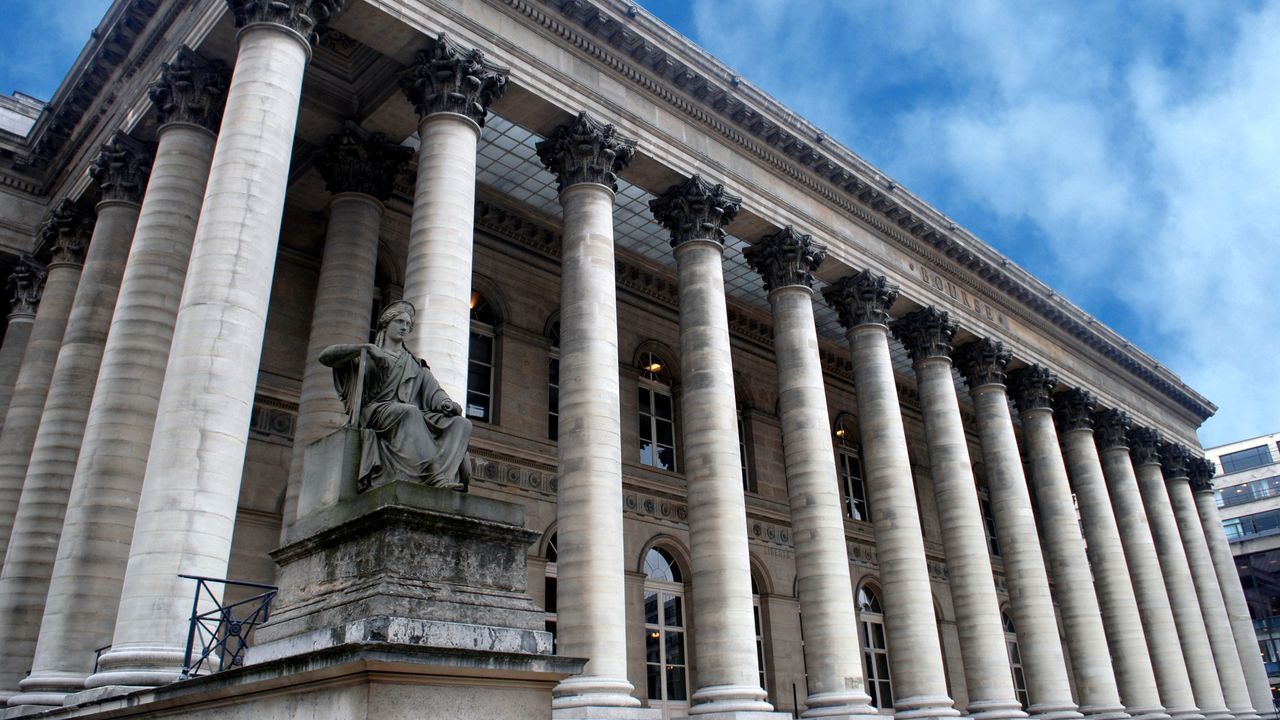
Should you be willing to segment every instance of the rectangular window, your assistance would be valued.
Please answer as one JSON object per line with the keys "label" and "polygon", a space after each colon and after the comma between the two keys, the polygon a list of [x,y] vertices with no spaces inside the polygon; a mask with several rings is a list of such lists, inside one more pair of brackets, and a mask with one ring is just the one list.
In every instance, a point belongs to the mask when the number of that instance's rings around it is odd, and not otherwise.
{"label": "rectangular window", "polygon": [[548,383],[548,389],[547,393],[548,403],[547,435],[548,439],[554,441],[558,441],[558,412],[559,390],[559,355],[552,355],[549,360]]}
{"label": "rectangular window", "polygon": [[1215,492],[1216,503],[1220,507],[1229,507],[1244,504],[1256,500],[1280,495],[1280,476],[1272,476],[1221,488]]}
{"label": "rectangular window", "polygon": [[870,517],[865,485],[862,478],[862,470],[859,456],[852,449],[840,447],[838,457],[841,488],[844,496],[844,502],[847,518],[863,521],[870,521]]}
{"label": "rectangular window", "polygon": [[1262,445],[1222,455],[1219,459],[1223,475],[1268,465],[1274,462],[1269,445]]}
{"label": "rectangular window", "polygon": [[744,416],[740,413],[737,418],[738,439],[743,487],[744,492],[756,492],[756,487],[755,480],[749,468],[747,445],[746,437],[747,438]]}
{"label": "rectangular window", "polygon": [[984,490],[979,490],[979,498],[987,540],[987,542],[990,554],[997,557],[1001,555],[997,527],[995,521],[994,514],[988,491]]}
{"label": "rectangular window", "polygon": [[674,410],[671,395],[651,387],[642,385],[639,390],[640,463],[646,465],[670,471],[676,471],[674,439]]}
{"label": "rectangular window", "polygon": [[494,336],[473,331],[470,336],[470,340],[466,414],[470,418],[486,422],[492,422],[493,399],[494,351]]}

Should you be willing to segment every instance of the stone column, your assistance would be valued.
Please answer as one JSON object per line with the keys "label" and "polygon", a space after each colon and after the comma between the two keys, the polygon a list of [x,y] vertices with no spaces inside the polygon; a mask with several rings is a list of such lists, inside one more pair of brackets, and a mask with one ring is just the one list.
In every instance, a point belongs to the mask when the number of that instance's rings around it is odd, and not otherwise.
{"label": "stone column", "polygon": [[[1056,376],[1045,367],[1034,365],[1011,372],[1009,387],[1019,411],[1037,504],[1039,521],[1054,579],[1054,592],[1066,637],[1080,711],[1093,720],[1125,720],[1128,716],[1121,702],[1098,601],[1067,473],[1054,424],[1050,394],[1057,382]],[[1150,677],[1150,696],[1155,703],[1154,677]]]}
{"label": "stone column", "polygon": [[307,446],[340,428],[348,421],[340,399],[334,390],[332,370],[317,362],[320,351],[333,344],[369,343],[370,313],[374,299],[375,275],[384,202],[390,197],[395,176],[407,161],[411,151],[379,133],[370,133],[349,122],[343,132],[331,136],[317,155],[316,163],[332,195],[308,343],[283,514],[282,534],[296,518],[297,499],[303,479],[303,460]]}
{"label": "stone column", "polygon": [[896,320],[891,327],[913,360],[924,420],[934,492],[939,515],[969,703],[965,711],[969,717],[988,720],[1026,716],[1015,694],[983,521],[952,373],[951,340],[958,327],[946,313],[930,306]]}
{"label": "stone column", "polygon": [[1127,433],[1132,422],[1124,411],[1108,409],[1096,412],[1094,418],[1095,438],[1122,545],[1161,699],[1174,720],[1200,718],[1204,713],[1197,707],[1152,536],[1129,455]]}
{"label": "stone column", "polygon": [[1215,468],[1211,461],[1196,457],[1189,463],[1190,482],[1199,516],[1221,592],[1254,709],[1265,718],[1275,717],[1275,713],[1268,680],[1260,655],[1258,642],[1244,594],[1241,581],[1223,529],[1212,482]]}
{"label": "stone column", "polygon": [[93,216],[73,202],[64,199],[51,213],[42,227],[37,242],[37,255],[49,255],[45,286],[10,402],[0,440],[0,558],[6,552],[30,458],[74,297],[80,278],[84,256],[94,225]]}
{"label": "stone column", "polygon": [[171,682],[179,677],[194,587],[178,573],[225,578],[243,465],[304,70],[311,54],[308,39],[316,25],[325,21],[342,0],[292,0],[267,4],[230,0],[239,32],[239,48],[195,237],[159,403],[111,649],[100,658],[99,671],[86,680],[86,686],[151,686]]}
{"label": "stone column", "polygon": [[150,93],[159,113],[158,146],[125,269],[85,427],[30,676],[20,682],[21,691],[10,704],[60,705],[67,694],[83,689],[84,679],[93,671],[94,651],[111,643],[133,527],[176,315],[214,146],[229,74],[221,63],[210,63],[186,48],[163,68]]}
{"label": "stone column", "polygon": [[1093,411],[1097,403],[1091,394],[1078,389],[1071,389],[1054,396],[1055,416],[1087,543],[1087,554],[1103,622],[1121,700],[1132,717],[1144,720],[1161,720],[1168,717],[1158,691],[1152,657],[1149,653],[1133,587],[1093,436]]}
{"label": "stone column", "polygon": [[28,256],[20,259],[8,279],[11,311],[7,318],[8,324],[3,343],[0,347],[0,429],[2,431],[4,416],[7,412],[29,339],[46,277],[45,269]]}
{"label": "stone column", "polygon": [[622,505],[622,475],[616,291],[612,212],[617,174],[633,159],[635,143],[583,113],[536,146],[540,161],[557,177],[563,214],[561,265],[561,315],[557,531],[557,652],[589,659],[583,674],[563,680],[553,691],[553,717],[562,720],[615,717],[653,717],[640,709],[627,676],[626,642],[628,627],[620,621],[625,605],[625,569]]}
{"label": "stone column", "polygon": [[30,669],[56,551],[92,395],[125,264],[138,219],[141,198],[151,166],[153,149],[119,132],[102,149],[89,171],[103,194],[97,206],[97,220],[51,379],[46,402],[34,443],[0,579],[0,646],[6,649],[0,657],[0,696],[11,696]]}
{"label": "stone column", "polygon": [[888,342],[889,309],[898,295],[898,287],[866,270],[835,282],[823,291],[827,301],[836,311],[851,343],[863,457],[882,586],[895,699],[894,715],[901,720],[958,716],[947,693],[941,648],[932,602],[932,594],[906,442]]}
{"label": "stone column", "polygon": [[805,717],[868,718],[879,715],[865,689],[859,638],[857,632],[842,510],[829,423],[825,386],[813,310],[813,274],[826,257],[826,249],[788,226],[745,251],[746,261],[763,277],[772,310],[786,479],[790,501],[800,610],[809,632],[803,647],[808,684]]}
{"label": "stone column", "polygon": [[508,71],[487,61],[479,50],[463,48],[441,34],[431,49],[419,52],[413,65],[401,76],[400,85],[420,116],[418,131],[421,142],[405,272],[404,299],[417,307],[418,326],[407,342],[411,351],[431,364],[433,374],[450,396],[465,404],[468,365],[477,143],[489,104],[505,92]]}
{"label": "stone column", "polygon": [[695,650],[697,688],[691,697],[690,714],[738,717],[740,713],[769,713],[773,709],[760,685],[756,662],[745,502],[742,491],[736,408],[723,271],[723,226],[734,218],[742,200],[695,176],[672,187],[649,204],[655,219],[669,230],[677,266],[682,382],[684,461],[688,495],[693,597],[696,614]]}
{"label": "stone column", "polygon": [[1128,432],[1128,444],[1142,506],[1145,510],[1159,570],[1163,576],[1165,588],[1196,705],[1211,720],[1228,720],[1233,716],[1226,706],[1204,623],[1205,619],[1197,598],[1188,562],[1166,488],[1159,455],[1161,440],[1158,432],[1151,428],[1137,426]]}
{"label": "stone column", "polygon": [[1160,447],[1160,457],[1169,501],[1186,557],[1195,595],[1202,616],[1199,620],[1205,629],[1225,702],[1231,713],[1239,720],[1257,720],[1258,715],[1252,705],[1223,599],[1189,484],[1191,453],[1182,445],[1166,443]]}
{"label": "stone column", "polygon": [[958,349],[956,360],[968,383],[975,410],[992,506],[999,533],[1000,547],[1030,702],[1028,713],[1043,720],[1081,717],[1073,699],[1034,514],[1013,427],[1005,384],[1005,368],[1012,357],[999,341],[984,338]]}

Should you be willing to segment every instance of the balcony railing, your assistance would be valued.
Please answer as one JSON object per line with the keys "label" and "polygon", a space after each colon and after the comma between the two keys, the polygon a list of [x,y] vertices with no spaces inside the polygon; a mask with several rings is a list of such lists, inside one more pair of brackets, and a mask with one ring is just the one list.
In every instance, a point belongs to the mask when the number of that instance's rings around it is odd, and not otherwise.
{"label": "balcony railing", "polygon": [[[249,636],[253,629],[268,620],[270,605],[277,592],[276,586],[258,583],[185,575],[179,577],[195,580],[196,585],[181,677],[186,679],[230,669],[243,664],[244,654],[249,646]],[[254,588],[263,592],[225,606],[220,596],[213,591],[213,586]],[[213,604],[212,609],[200,612],[202,599]]]}

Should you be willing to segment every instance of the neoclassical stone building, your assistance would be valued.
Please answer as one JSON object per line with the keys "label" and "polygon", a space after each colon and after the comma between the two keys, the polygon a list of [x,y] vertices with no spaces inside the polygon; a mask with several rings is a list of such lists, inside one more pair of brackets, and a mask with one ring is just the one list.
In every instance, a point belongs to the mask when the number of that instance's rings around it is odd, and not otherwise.
{"label": "neoclassical stone building", "polygon": [[[113,712],[179,717],[539,717],[592,718],[941,717],[1254,720],[1275,713],[1194,431],[1216,408],[1173,373],[644,11],[620,0],[117,0],[49,105],[25,135],[0,127],[0,242],[12,303],[0,356],[0,687],[13,715],[93,716]],[[527,586],[568,664],[520,665],[519,652],[469,675],[358,647],[350,657],[298,647],[296,657],[180,682],[195,582],[180,575],[275,583],[275,551],[309,509],[304,449],[347,421],[318,351],[331,344],[367,342],[375,313],[398,298],[419,308],[411,346],[474,422],[472,495],[518,503],[537,540],[528,549]],[[369,691],[360,697],[331,690],[359,676]]]}

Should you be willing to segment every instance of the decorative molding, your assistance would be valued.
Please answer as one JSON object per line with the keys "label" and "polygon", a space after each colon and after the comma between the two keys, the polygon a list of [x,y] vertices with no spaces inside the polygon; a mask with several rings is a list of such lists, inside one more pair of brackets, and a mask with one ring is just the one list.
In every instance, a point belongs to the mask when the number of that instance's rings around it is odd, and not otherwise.
{"label": "decorative molding", "polygon": [[910,313],[890,325],[895,336],[902,342],[909,356],[915,364],[933,358],[950,358],[953,348],[951,342],[958,329],[958,324],[952,321],[947,311],[938,309],[932,305]]}
{"label": "decorative molding", "polygon": [[899,293],[899,287],[889,282],[886,276],[873,274],[870,270],[864,270],[858,273],[844,277],[823,289],[822,293],[830,307],[836,311],[841,325],[847,329],[866,324],[888,325],[890,321],[889,310]]}
{"label": "decorative molding", "polygon": [[154,146],[137,140],[122,131],[117,131],[108,142],[104,143],[97,157],[89,167],[89,173],[101,191],[103,200],[111,200],[140,204],[145,192],[154,157]]}
{"label": "decorative molding", "polygon": [[250,428],[250,438],[291,443],[295,435],[298,407],[295,403],[260,394],[255,396],[254,404],[251,411]]}
{"label": "decorative molding", "polygon": [[787,526],[756,520],[750,520],[749,538],[784,547],[793,548],[793,541],[791,529]]}
{"label": "decorative molding", "polygon": [[962,371],[971,390],[987,385],[1004,385],[1006,380],[1005,370],[1013,355],[1005,349],[1002,342],[984,337],[960,347],[955,351],[955,363]]}
{"label": "decorative molding", "polygon": [[487,61],[481,50],[463,47],[442,33],[437,36],[432,48],[418,52],[412,65],[400,75],[399,83],[402,90],[421,118],[436,113],[451,113],[466,116],[483,129],[490,104],[505,93],[510,70]]}
{"label": "decorative molding", "polygon": [[1130,453],[1134,466],[1150,464],[1161,464],[1160,449],[1162,440],[1159,432],[1153,428],[1142,426],[1130,428],[1127,435]]}
{"label": "decorative molding", "polygon": [[1077,388],[1072,388],[1052,396],[1055,419],[1060,432],[1065,432],[1082,429],[1090,430],[1094,429],[1094,411],[1098,402],[1090,392]]}
{"label": "decorative molding", "polygon": [[554,229],[529,220],[523,216],[500,205],[479,199],[475,203],[475,222],[476,226],[507,240],[529,247],[536,251],[558,259],[561,252],[561,237]]}
{"label": "decorative molding", "polygon": [[1132,425],[1132,418],[1123,410],[1108,408],[1094,412],[1095,441],[1100,450],[1121,449],[1128,449],[1128,432]]}
{"label": "decorative molding", "polygon": [[856,565],[869,568],[878,568],[879,564],[877,551],[873,545],[865,544],[854,541],[847,541],[847,550],[850,563]]}
{"label": "decorative molding", "polygon": [[1164,442],[1159,449],[1160,460],[1165,477],[1168,481],[1187,479],[1190,474],[1190,468],[1193,458],[1190,450],[1182,444],[1171,442]]}
{"label": "decorative molding", "polygon": [[365,194],[385,202],[391,195],[396,177],[412,156],[412,150],[393,141],[381,133],[370,133],[353,122],[346,121],[342,131],[329,136],[324,145],[315,152],[315,163],[326,183],[326,189],[332,193],[352,192]]}
{"label": "decorative molding", "polygon": [[547,139],[537,143],[535,150],[544,167],[556,176],[558,188],[561,192],[573,185],[583,183],[602,184],[617,193],[617,174],[627,167],[634,157],[636,140],[625,138],[618,134],[613,125],[601,123],[583,111],[572,121],[556,128]]}
{"label": "decorative molding", "polygon": [[10,296],[10,318],[17,316],[34,316],[42,294],[47,274],[43,267],[28,257],[22,257],[17,263],[8,278],[7,285]]}
{"label": "decorative molding", "polygon": [[309,42],[315,42],[317,33],[322,31],[333,16],[343,9],[346,0],[225,0],[232,11],[236,28],[241,29],[251,24],[260,23],[268,23],[282,26],[296,32]]}
{"label": "decorative molding", "polygon": [[742,198],[728,193],[721,184],[710,184],[696,173],[686,181],[673,185],[649,203],[650,210],[656,220],[670,232],[670,246],[676,248],[687,242],[698,240],[716,242],[723,246],[726,233],[722,227],[731,222],[741,207]]}
{"label": "decorative molding", "polygon": [[765,238],[760,242],[745,249],[742,254],[749,266],[763,277],[764,288],[767,293],[782,287],[799,285],[811,290],[814,280],[813,274],[827,257],[827,247],[814,243],[810,235],[796,232],[790,224]]}
{"label": "decorative molding", "polygon": [[192,123],[216,134],[220,126],[230,80],[230,72],[225,63],[215,60],[208,60],[190,48],[183,46],[173,61],[162,65],[160,76],[148,89],[149,97],[157,109],[160,126],[170,123]]}
{"label": "decorative molding", "polygon": [[1031,365],[1011,372],[1008,376],[1010,393],[1020,413],[1036,410],[1053,410],[1052,392],[1058,381],[1056,374],[1042,365]]}
{"label": "decorative molding", "polygon": [[95,220],[91,212],[69,199],[64,198],[49,214],[37,234],[36,248],[34,254],[38,257],[47,257],[49,265],[60,263],[83,264],[84,255],[90,240]]}
{"label": "decorative molding", "polygon": [[1198,493],[1212,493],[1216,490],[1213,479],[1217,469],[1213,461],[1200,457],[1192,457],[1188,466],[1188,475],[1192,491]]}
{"label": "decorative molding", "polygon": [[471,450],[473,480],[529,491],[554,498],[558,489],[558,480],[554,469],[539,468],[511,459],[500,454],[474,449]]}

